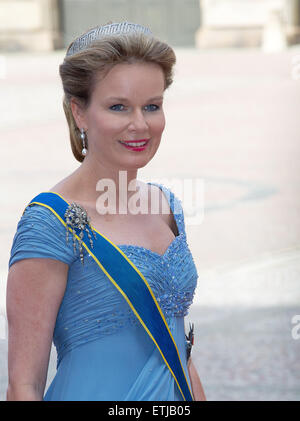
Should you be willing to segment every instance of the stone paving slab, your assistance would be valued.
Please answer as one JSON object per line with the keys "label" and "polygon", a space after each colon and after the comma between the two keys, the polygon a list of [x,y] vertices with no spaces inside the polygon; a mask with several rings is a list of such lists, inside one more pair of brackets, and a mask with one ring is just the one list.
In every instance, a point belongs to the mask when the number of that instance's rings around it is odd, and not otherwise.
{"label": "stone paving slab", "polygon": [[195,327],[196,336],[194,357],[208,400],[220,400],[237,401],[241,400],[270,401],[300,401],[300,339],[294,340],[291,333],[293,325],[290,321],[294,315],[300,313],[299,307],[279,307],[239,308],[235,307],[223,309],[204,306],[193,308],[193,320],[196,320]]}
{"label": "stone paving slab", "polygon": [[[264,54],[259,50],[223,50],[199,51],[191,49],[176,49],[178,62],[173,86],[166,92],[165,109],[167,124],[158,155],[140,173],[141,178],[149,180],[156,177],[201,178],[205,187],[204,203],[199,206],[205,210],[202,223],[196,226],[187,226],[188,241],[199,273],[199,280],[194,303],[186,321],[194,321],[196,325],[196,343],[193,354],[208,400],[300,400],[299,358],[300,340],[291,338],[292,317],[300,312],[299,292],[300,288],[300,205],[299,138],[300,80],[293,78],[293,59],[300,54],[300,46],[279,53]],[[46,190],[79,166],[71,154],[66,123],[62,108],[62,93],[57,68],[63,57],[64,52],[58,51],[50,54],[8,54],[1,63],[6,62],[6,77],[0,80],[0,111],[1,145],[3,157],[0,170],[2,211],[6,218],[0,218],[0,315],[5,315],[5,287],[10,247],[17,224],[26,203],[40,191]],[[0,399],[5,399],[7,376],[5,321],[0,317]],[[55,351],[53,349],[49,370],[48,385],[55,372]]]}
{"label": "stone paving slab", "polygon": [[[268,307],[264,308],[228,307],[224,309],[213,307],[194,306],[187,320],[195,322],[195,345],[193,351],[193,359],[197,367],[208,401],[229,401],[300,401],[300,339],[294,340],[291,333],[293,325],[290,321],[295,314],[300,314],[299,307]],[[7,383],[7,364],[6,360],[7,344],[5,340],[0,340],[0,400],[4,400]],[[47,388],[55,375],[56,353],[53,347],[51,357],[48,374]]]}

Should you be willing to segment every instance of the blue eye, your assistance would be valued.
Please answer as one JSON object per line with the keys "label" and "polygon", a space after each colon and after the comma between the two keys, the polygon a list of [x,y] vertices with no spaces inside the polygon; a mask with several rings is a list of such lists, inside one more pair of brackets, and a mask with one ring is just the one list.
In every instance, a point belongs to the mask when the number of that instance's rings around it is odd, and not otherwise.
{"label": "blue eye", "polygon": [[123,105],[121,104],[116,104],[110,107],[110,109],[117,111],[121,111],[120,109],[116,109],[113,107],[119,107],[119,106],[123,107]]}
{"label": "blue eye", "polygon": [[[114,111],[122,111],[125,109],[123,108],[124,109],[116,108],[117,107],[124,107],[124,105],[122,104],[116,104],[110,107],[110,109]],[[155,111],[157,111],[160,107],[154,104],[151,104],[147,106],[144,108],[151,107],[149,110],[150,112]]]}
{"label": "blue eye", "polygon": [[157,107],[153,109],[153,108],[149,111],[157,111],[160,107],[154,104],[150,104],[149,107]]}

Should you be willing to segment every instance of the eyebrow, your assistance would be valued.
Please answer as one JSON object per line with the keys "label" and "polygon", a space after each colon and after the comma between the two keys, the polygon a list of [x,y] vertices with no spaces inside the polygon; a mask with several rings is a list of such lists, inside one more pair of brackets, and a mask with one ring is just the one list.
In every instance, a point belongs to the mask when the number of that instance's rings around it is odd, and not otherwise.
{"label": "eyebrow", "polygon": [[[126,101],[129,101],[129,99],[124,97],[109,97],[108,100]],[[153,97],[148,100],[149,101],[162,100],[163,98],[163,96],[155,96],[157,97]]]}

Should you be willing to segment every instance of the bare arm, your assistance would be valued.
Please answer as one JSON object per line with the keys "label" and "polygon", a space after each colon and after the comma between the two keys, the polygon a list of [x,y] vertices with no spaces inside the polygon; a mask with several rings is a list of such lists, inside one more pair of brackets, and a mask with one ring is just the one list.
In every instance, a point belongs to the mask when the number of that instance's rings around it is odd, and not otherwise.
{"label": "bare arm", "polygon": [[68,269],[68,265],[58,260],[39,258],[31,258],[18,261],[11,266],[8,276],[7,287],[8,348],[8,379],[7,400],[12,401],[42,400],[46,383],[53,333],[58,310],[65,292]]}
{"label": "bare arm", "polygon": [[206,399],[202,385],[199,376],[191,358],[189,358],[187,366],[188,366],[188,369],[192,387],[192,391],[193,395],[195,401],[206,401]]}

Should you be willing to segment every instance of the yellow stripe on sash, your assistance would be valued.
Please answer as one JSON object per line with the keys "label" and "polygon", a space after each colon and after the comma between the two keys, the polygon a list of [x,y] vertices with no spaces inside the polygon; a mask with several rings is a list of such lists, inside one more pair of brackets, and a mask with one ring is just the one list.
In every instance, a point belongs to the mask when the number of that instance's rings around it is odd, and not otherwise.
{"label": "yellow stripe on sash", "polygon": [[[82,244],[88,252],[94,259],[99,266],[106,275],[123,296],[138,319],[152,340],[155,344],[161,355],[172,375],[177,385],[184,400],[186,400],[181,388],[175,375],[173,371],[169,365],[167,361],[155,339],[147,327],[144,323],[140,316],[127,296],[117,283],[105,269],[97,258],[82,239],[75,233],[72,230],[60,216],[52,207],[41,202],[34,201],[27,205],[23,212],[24,213],[27,207],[33,204],[37,204],[45,207],[49,209],[60,221]],[[185,379],[192,398],[194,398],[188,383],[185,372],[183,368],[178,349],[171,332],[167,323],[164,315],[156,299],[150,286],[147,281],[143,275],[139,270],[123,251],[115,244],[104,235],[92,226],[92,229],[109,242],[113,246],[117,249],[133,268],[140,276],[143,281],[147,287],[160,314],[163,321],[174,344]],[[69,205],[71,204],[59,194],[55,192],[49,191],[43,193],[52,193],[57,195]]]}

